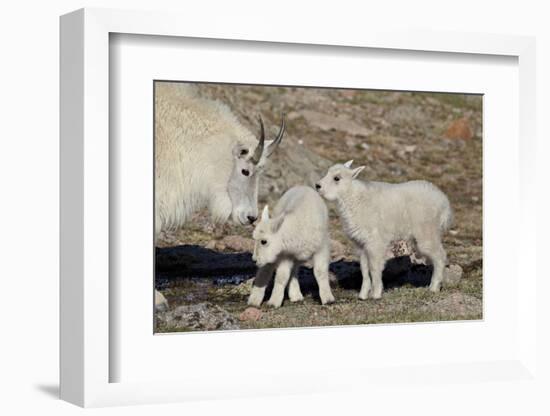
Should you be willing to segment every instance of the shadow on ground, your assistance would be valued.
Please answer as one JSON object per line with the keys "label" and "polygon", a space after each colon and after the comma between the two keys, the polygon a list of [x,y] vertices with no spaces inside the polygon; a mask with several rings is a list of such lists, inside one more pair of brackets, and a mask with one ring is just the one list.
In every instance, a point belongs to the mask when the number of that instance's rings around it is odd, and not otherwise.
{"label": "shadow on ground", "polygon": [[[213,285],[236,285],[253,277],[257,270],[250,253],[222,253],[195,245],[182,245],[168,248],[156,248],[156,285],[158,289],[164,289],[173,285],[182,280],[189,279],[209,280]],[[383,279],[385,290],[406,285],[420,287],[429,285],[433,268],[429,266],[411,263],[409,257],[403,256],[388,260],[383,273]],[[360,290],[362,279],[359,262],[341,260],[330,264],[330,270],[340,288]],[[299,272],[300,287],[304,295],[311,294],[316,298],[318,289],[311,267],[302,267]],[[268,296],[271,288],[267,288]]]}

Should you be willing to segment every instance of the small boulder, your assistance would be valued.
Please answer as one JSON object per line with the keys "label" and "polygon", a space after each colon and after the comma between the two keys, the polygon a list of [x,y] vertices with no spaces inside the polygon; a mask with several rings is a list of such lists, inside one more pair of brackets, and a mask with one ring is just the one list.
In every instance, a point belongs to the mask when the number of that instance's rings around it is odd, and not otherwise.
{"label": "small boulder", "polygon": [[181,305],[170,311],[162,313],[157,313],[157,319],[161,322],[170,327],[175,327],[184,330],[231,330],[240,328],[235,318],[230,313],[216,305],[207,302],[204,302],[192,305]]}
{"label": "small boulder", "polygon": [[472,128],[468,119],[464,117],[459,119],[452,121],[445,132],[445,137],[450,139],[471,140],[473,137],[473,133]]}
{"label": "small boulder", "polygon": [[252,239],[243,237],[238,235],[230,235],[232,236],[227,236],[222,239],[227,249],[237,252],[252,252],[254,249],[254,243]]}
{"label": "small boulder", "polygon": [[252,321],[254,322],[260,320],[262,316],[262,312],[260,309],[253,307],[248,307],[240,314],[239,319],[242,321]]}
{"label": "small boulder", "polygon": [[415,246],[412,241],[406,240],[394,240],[390,245],[386,253],[386,259],[397,257],[408,256],[413,264],[426,264],[426,259],[418,253]]}
{"label": "small boulder", "polygon": [[321,130],[330,132],[335,131],[340,131],[348,135],[355,136],[363,136],[367,137],[371,135],[373,131],[363,126],[363,125],[352,120],[343,115],[335,116],[311,110],[303,110],[301,114],[309,124]]}
{"label": "small boulder", "polygon": [[216,250],[220,248],[219,247],[218,245],[219,241],[215,240],[210,240],[205,246],[205,248],[212,250]]}
{"label": "small boulder", "polygon": [[156,290],[155,291],[155,307],[156,311],[160,312],[164,312],[168,310],[169,306],[168,302],[165,297],[162,293]]}
{"label": "small boulder", "polygon": [[252,239],[243,237],[238,235],[229,235],[231,236],[226,236],[219,240],[212,240],[207,243],[205,247],[212,250],[220,251],[245,252],[252,252],[254,249],[254,243]]}
{"label": "small boulder", "polygon": [[443,282],[442,282],[445,287],[452,287],[458,285],[463,274],[463,270],[461,266],[457,264],[452,264],[447,266],[444,271]]}
{"label": "small boulder", "polygon": [[248,296],[252,289],[254,280],[254,276],[253,278],[248,279],[237,285],[222,285],[218,290],[225,293],[230,293],[234,295]]}

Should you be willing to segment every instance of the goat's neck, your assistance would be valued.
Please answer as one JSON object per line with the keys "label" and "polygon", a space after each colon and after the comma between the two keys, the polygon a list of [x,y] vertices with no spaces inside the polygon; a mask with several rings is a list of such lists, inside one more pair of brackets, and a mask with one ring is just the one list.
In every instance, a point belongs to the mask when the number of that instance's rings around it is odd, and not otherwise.
{"label": "goat's neck", "polygon": [[361,245],[365,243],[363,235],[361,231],[361,225],[357,222],[360,217],[359,211],[364,211],[366,207],[366,201],[369,199],[365,197],[366,190],[364,184],[354,181],[346,194],[337,200],[337,207],[344,231],[356,244]]}
{"label": "goat's neck", "polygon": [[364,184],[363,184],[358,181],[354,180],[351,185],[348,191],[337,200],[338,211],[339,210],[341,214],[345,214],[350,213],[358,208],[365,203],[365,199],[364,195],[366,191]]}

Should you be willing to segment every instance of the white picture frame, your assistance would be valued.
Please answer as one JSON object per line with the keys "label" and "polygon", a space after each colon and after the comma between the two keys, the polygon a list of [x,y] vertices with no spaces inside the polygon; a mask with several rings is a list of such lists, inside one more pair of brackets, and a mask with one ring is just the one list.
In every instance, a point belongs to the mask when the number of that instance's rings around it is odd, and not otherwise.
{"label": "white picture frame", "polygon": [[[352,31],[328,35],[322,28],[313,26],[307,31],[280,30],[278,25],[265,23],[259,26],[243,21],[236,33],[234,22],[217,21],[215,25],[204,25],[204,21],[175,14],[95,9],[83,9],[61,17],[61,237],[61,398],[81,406],[98,406],[192,400],[203,398],[327,392],[353,388],[370,388],[399,378],[401,383],[430,383],[450,380],[475,383],[483,380],[536,381],[536,276],[534,250],[536,224],[533,174],[535,167],[535,130],[535,43],[533,38],[515,36],[455,33]],[[420,363],[412,368],[369,367],[368,373],[360,365],[356,370],[332,368],[324,372],[295,374],[290,382],[285,374],[270,373],[262,383],[242,377],[231,388],[227,388],[227,378],[222,376],[215,380],[192,377],[178,381],[111,382],[110,365],[118,358],[110,348],[110,286],[109,231],[110,223],[109,190],[111,162],[109,152],[109,36],[114,33],[259,42],[276,42],[282,45],[293,44],[435,52],[447,54],[495,55],[514,57],[518,60],[519,105],[518,110],[520,149],[519,155],[517,245],[512,248],[522,269],[522,285],[517,287],[517,300],[513,315],[517,322],[516,346],[504,357],[491,361]],[[310,332],[303,337],[316,337]]]}

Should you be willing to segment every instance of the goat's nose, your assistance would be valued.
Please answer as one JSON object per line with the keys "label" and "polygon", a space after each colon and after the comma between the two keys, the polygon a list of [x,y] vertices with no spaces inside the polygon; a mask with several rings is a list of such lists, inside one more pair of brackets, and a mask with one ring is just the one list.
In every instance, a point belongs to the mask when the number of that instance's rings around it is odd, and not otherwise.
{"label": "goat's nose", "polygon": [[316,183],[315,186],[316,190],[320,190],[321,189],[321,185],[318,183]]}
{"label": "goat's nose", "polygon": [[250,224],[252,224],[256,221],[257,217],[253,216],[247,216],[247,218]]}

